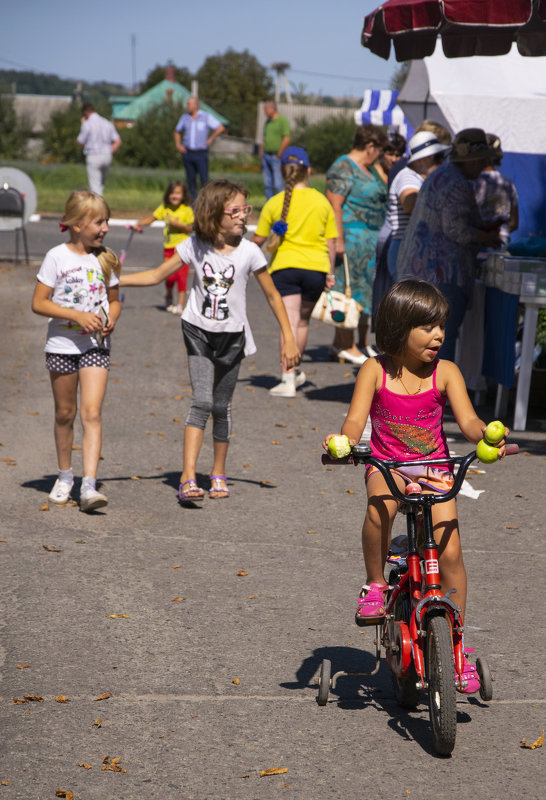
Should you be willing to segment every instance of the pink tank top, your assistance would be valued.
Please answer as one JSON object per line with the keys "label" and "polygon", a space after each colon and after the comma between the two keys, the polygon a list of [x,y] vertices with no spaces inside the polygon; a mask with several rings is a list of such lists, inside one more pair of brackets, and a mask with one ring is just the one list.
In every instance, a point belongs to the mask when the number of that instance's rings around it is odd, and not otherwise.
{"label": "pink tank top", "polygon": [[434,368],[432,389],[413,395],[400,395],[386,388],[386,373],[384,359],[379,358],[383,371],[382,386],[374,395],[370,411],[370,416],[372,427],[371,444],[372,454],[378,458],[405,461],[430,458],[438,458],[449,455],[448,447],[443,429],[443,414],[447,398],[437,389],[436,382],[437,361]]}

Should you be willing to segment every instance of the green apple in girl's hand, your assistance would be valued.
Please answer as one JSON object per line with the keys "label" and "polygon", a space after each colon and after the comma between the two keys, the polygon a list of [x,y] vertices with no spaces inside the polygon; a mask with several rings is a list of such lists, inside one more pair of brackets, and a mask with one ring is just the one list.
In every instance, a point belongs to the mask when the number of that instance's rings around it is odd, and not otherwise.
{"label": "green apple in girl's hand", "polygon": [[506,429],[503,423],[498,420],[496,420],[488,424],[484,432],[484,440],[490,445],[496,445],[505,437]]}
{"label": "green apple in girl's hand", "polygon": [[349,439],[346,435],[336,435],[328,440],[328,449],[331,456],[335,458],[343,458],[347,456],[351,453],[351,447]]}
{"label": "green apple in girl's hand", "polygon": [[495,447],[490,445],[483,438],[478,444],[476,448],[476,453],[479,460],[483,463],[492,463],[499,459],[498,458],[499,449]]}

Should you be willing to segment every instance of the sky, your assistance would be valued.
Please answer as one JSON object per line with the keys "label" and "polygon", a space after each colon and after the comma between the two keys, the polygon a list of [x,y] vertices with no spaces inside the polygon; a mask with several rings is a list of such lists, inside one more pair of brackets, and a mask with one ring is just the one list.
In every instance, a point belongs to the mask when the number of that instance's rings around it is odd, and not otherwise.
{"label": "sky", "polygon": [[274,62],[288,62],[292,67],[286,74],[290,84],[321,95],[361,97],[364,89],[388,88],[397,65],[392,56],[388,63],[360,45],[363,17],[379,5],[380,0],[276,0],[272,2],[235,2],[228,0],[187,0],[157,5],[149,0],[99,0],[75,6],[68,0],[20,0],[2,3],[0,34],[0,69],[29,70],[93,82],[105,80],[131,87],[134,80],[141,83],[152,68],[169,60],[195,73],[208,56],[223,53],[229,48],[239,51],[248,50],[267,68]]}

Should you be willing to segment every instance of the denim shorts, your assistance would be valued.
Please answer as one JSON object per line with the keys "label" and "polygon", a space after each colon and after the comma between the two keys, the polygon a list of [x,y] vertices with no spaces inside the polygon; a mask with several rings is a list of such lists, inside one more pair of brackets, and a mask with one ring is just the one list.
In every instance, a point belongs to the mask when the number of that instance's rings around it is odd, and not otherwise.
{"label": "denim shorts", "polygon": [[324,289],[327,273],[309,269],[297,268],[284,268],[273,272],[271,276],[274,284],[281,296],[300,294],[303,300],[315,304]]}

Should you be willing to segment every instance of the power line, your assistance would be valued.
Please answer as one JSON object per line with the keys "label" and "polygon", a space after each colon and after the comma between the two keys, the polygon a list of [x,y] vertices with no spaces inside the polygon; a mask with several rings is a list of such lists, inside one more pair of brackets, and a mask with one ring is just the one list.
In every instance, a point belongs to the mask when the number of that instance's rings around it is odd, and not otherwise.
{"label": "power line", "polygon": [[372,78],[364,76],[348,76],[320,73],[292,68],[289,71],[315,77],[320,77],[332,79],[353,80],[361,82],[364,81],[371,81],[379,83],[389,84],[391,82],[385,79]]}

